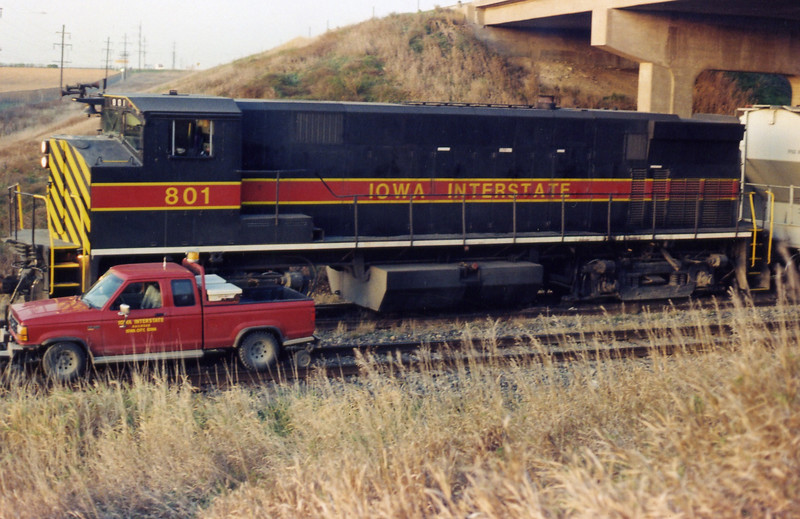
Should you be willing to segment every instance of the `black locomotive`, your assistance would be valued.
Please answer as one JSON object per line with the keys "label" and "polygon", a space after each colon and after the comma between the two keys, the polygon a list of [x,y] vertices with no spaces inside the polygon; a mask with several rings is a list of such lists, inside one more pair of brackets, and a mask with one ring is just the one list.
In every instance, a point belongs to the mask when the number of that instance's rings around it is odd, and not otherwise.
{"label": "black locomotive", "polygon": [[12,238],[32,269],[43,273],[43,291],[51,296],[83,290],[107,268],[116,263],[180,257],[188,250],[198,251],[210,270],[257,278],[267,272],[287,272],[286,279],[297,281],[296,266],[327,265],[332,288],[344,298],[375,309],[445,305],[460,301],[519,302],[533,299],[542,288],[578,299],[613,297],[629,300],[687,296],[702,290],[719,290],[731,279],[732,262],[752,233],[738,224],[741,184],[739,144],[744,131],[739,123],[680,119],[673,115],[603,111],[484,106],[405,105],[241,100],[170,93],[163,95],[111,95],[83,100],[102,113],[102,133],[97,136],[56,136],[44,142],[44,164],[50,171],[46,230],[14,230]]}

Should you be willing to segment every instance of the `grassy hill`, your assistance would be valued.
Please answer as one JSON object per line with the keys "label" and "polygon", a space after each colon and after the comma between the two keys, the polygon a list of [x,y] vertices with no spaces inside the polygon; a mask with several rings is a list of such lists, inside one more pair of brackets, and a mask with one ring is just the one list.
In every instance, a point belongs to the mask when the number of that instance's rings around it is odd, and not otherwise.
{"label": "grassy hill", "polygon": [[[539,95],[554,95],[561,107],[635,109],[638,77],[635,64],[620,66],[604,63],[605,53],[585,45],[576,49],[574,41],[549,35],[527,34],[529,58],[520,58],[520,52],[504,52],[502,46],[490,44],[481,29],[467,23],[460,13],[438,9],[430,12],[411,14],[397,14],[329,32],[319,38],[245,58],[195,75],[173,85],[181,91],[244,98],[308,99],[380,102],[421,101],[516,104],[534,104]],[[758,102],[788,102],[788,83],[753,75],[705,72],[698,80],[695,90],[694,112],[733,114],[737,107]],[[558,50],[558,41],[574,48],[570,51]],[[573,60],[579,54],[589,55],[589,59]],[[549,46],[549,52],[536,52],[542,46]]]}
{"label": "grassy hill", "polygon": [[393,15],[330,32],[301,47],[256,55],[198,74],[177,84],[181,91],[249,98],[290,98],[382,102],[395,102],[409,100],[497,103],[527,103],[538,94],[518,69],[475,37],[474,31],[459,14],[438,10],[433,12],[410,15]]}

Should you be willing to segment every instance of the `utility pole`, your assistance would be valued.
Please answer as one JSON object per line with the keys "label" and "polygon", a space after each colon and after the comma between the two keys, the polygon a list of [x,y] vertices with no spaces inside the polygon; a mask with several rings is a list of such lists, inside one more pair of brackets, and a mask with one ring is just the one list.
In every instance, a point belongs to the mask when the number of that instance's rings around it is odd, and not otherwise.
{"label": "utility pole", "polygon": [[173,42],[172,61],[172,70],[176,70],[176,44],[177,43]]}
{"label": "utility pole", "polygon": [[123,75],[122,79],[124,82],[127,78],[127,71],[128,59],[129,55],[127,51],[127,35],[125,33],[123,43],[123,51],[121,55],[121,60],[123,64]]}
{"label": "utility pole", "polygon": [[[64,59],[64,55],[65,47],[69,46],[70,47],[73,45],[69,44],[65,44],[65,36],[71,34],[65,32],[65,25],[62,25],[62,30],[60,31],[61,37],[61,43],[53,43],[54,47],[61,46],[60,69],[60,77],[59,90],[62,91],[63,89],[63,79]],[[59,35],[59,32],[55,33]]]}
{"label": "utility pole", "polygon": [[138,69],[141,70],[142,68],[142,28],[141,21],[138,28]]}
{"label": "utility pole", "polygon": [[106,54],[105,61],[105,77],[103,85],[103,91],[104,93],[107,87],[108,73],[110,57],[111,46],[110,45],[110,37],[108,37],[106,43],[106,48],[104,49]]}

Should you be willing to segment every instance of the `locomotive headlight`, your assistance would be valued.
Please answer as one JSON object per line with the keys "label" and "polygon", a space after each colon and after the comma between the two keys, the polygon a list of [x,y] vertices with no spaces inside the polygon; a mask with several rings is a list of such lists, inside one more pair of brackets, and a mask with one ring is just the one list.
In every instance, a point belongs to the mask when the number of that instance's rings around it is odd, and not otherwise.
{"label": "locomotive headlight", "polygon": [[48,155],[45,155],[41,158],[40,163],[42,168],[47,169],[48,169],[49,163],[49,159]]}
{"label": "locomotive headlight", "polygon": [[41,151],[42,154],[47,155],[49,152],[49,141],[47,140],[43,140],[40,147]]}

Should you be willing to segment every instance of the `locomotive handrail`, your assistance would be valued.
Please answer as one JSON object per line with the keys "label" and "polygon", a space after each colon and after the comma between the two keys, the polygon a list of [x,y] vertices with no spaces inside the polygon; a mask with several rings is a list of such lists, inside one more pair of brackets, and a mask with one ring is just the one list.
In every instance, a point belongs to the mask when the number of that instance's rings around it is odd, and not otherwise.
{"label": "locomotive handrail", "polygon": [[651,195],[652,201],[652,239],[655,240],[656,235],[657,213],[657,197],[655,192]]}
{"label": "locomotive handrail", "polygon": [[[421,203],[435,203],[443,201],[461,205],[461,241],[466,247],[470,234],[470,220],[466,204],[484,201],[488,196],[496,203],[511,203],[510,228],[506,232],[510,233],[511,243],[517,244],[522,233],[531,226],[520,220],[520,202],[543,202],[560,203],[560,227],[557,231],[562,242],[567,241],[567,203],[598,200],[607,203],[605,227],[601,222],[589,222],[575,230],[590,232],[597,227],[602,228],[608,242],[614,239],[613,215],[615,203],[620,203],[618,193],[576,192],[554,192],[552,185],[548,192],[505,193],[465,191],[432,193],[418,192],[383,192],[379,194],[369,192],[340,194],[328,180],[314,172],[310,178],[318,180],[331,199],[340,201],[346,205],[351,205],[354,241],[356,247],[360,246],[363,229],[359,206],[373,202],[377,199],[383,200],[388,199],[394,203],[408,203],[408,213],[406,226],[409,243],[413,245],[417,241],[415,205]],[[650,228],[632,223],[634,227],[655,237],[671,213],[662,204],[670,204],[670,191],[652,193],[648,198]],[[689,193],[679,193],[680,202],[694,200],[693,232],[696,238],[703,223],[703,208],[706,200],[713,201],[727,199],[728,193],[705,192],[705,179],[701,179],[700,191],[689,198]],[[274,213],[278,226],[280,213],[280,184],[292,179],[286,176],[287,172],[311,172],[307,170],[277,170],[251,171],[247,174],[269,174],[275,182]],[[739,196],[744,196],[741,190]]]}
{"label": "locomotive handrail", "polygon": [[756,262],[757,239],[758,231],[757,222],[755,212],[755,207],[754,198],[756,193],[752,191],[748,193],[749,197],[749,202],[751,213],[751,219],[753,227],[752,233],[753,237],[752,243],[751,258],[751,267],[754,267]]}
{"label": "locomotive handrail", "polygon": [[354,214],[354,243],[356,248],[358,247],[359,239],[359,230],[358,207],[358,195],[353,196]]}
{"label": "locomotive handrail", "polygon": [[[14,241],[19,239],[18,232],[25,229],[22,207],[22,198],[26,196],[31,198],[32,202],[31,219],[31,246],[38,263],[38,256],[36,253],[36,218],[37,200],[43,201],[45,205],[45,210],[49,231],[50,214],[48,208],[48,200],[46,196],[38,194],[25,192],[21,191],[19,183],[8,187],[9,205],[9,234],[13,234]],[[53,246],[54,246],[52,233],[48,232],[51,258],[50,264],[52,264]],[[18,220],[14,221],[16,216]]]}
{"label": "locomotive handrail", "polygon": [[[22,206],[21,200],[23,196],[30,196],[33,202],[32,221],[31,223],[32,239],[35,245],[35,238],[33,232],[36,227],[35,223],[36,215],[36,200],[43,200],[47,205],[47,197],[39,194],[24,192],[20,190],[20,186],[18,183],[8,187],[9,201],[9,232],[14,234],[14,238],[18,239],[18,230],[25,230]],[[15,222],[14,216],[18,218]]]}
{"label": "locomotive handrail", "polygon": [[409,246],[413,246],[414,235],[413,220],[413,200],[414,196],[412,193],[409,197]]}
{"label": "locomotive handrail", "polygon": [[512,201],[512,243],[516,244],[517,240],[517,194],[514,194]]}
{"label": "locomotive handrail", "polygon": [[771,257],[773,237],[774,227],[774,212],[775,198],[774,194],[771,190],[767,190],[767,192],[769,203],[769,232],[767,254],[767,263],[770,264],[771,262]]}
{"label": "locomotive handrail", "polygon": [[279,224],[279,212],[280,190],[280,171],[276,171],[276,189],[275,210],[274,208],[275,214],[275,222],[276,228]]}
{"label": "locomotive handrail", "polygon": [[466,245],[467,238],[466,221],[466,193],[462,193],[462,198],[461,208],[462,214],[462,242],[465,247]]}

